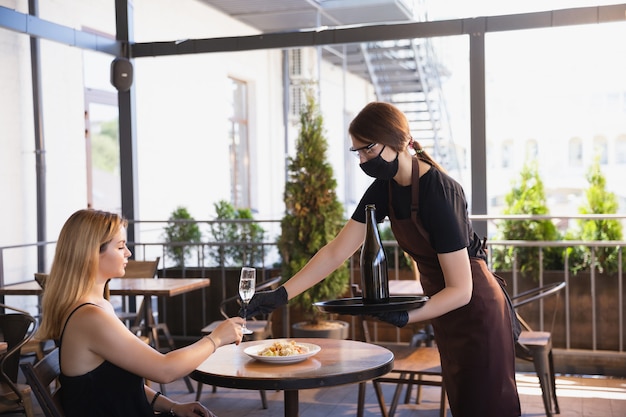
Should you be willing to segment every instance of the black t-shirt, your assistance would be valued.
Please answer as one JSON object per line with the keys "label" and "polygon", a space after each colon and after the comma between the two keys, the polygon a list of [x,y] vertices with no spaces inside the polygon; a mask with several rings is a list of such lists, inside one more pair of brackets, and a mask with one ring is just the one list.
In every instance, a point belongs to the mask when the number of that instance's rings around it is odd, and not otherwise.
{"label": "black t-shirt", "polygon": [[[437,253],[449,253],[467,247],[470,255],[486,259],[486,255],[482,249],[480,240],[473,230],[467,211],[467,203],[464,192],[460,184],[446,174],[433,167],[419,179],[419,216],[424,227],[429,234],[431,245]],[[372,204],[376,205],[376,217],[378,222],[382,222],[384,218],[389,216],[389,181],[376,179],[366,191],[352,215],[352,219],[361,223],[365,223],[365,205]],[[396,217],[400,219],[410,218],[411,196],[412,186],[401,186],[391,179],[392,195],[392,203]]]}

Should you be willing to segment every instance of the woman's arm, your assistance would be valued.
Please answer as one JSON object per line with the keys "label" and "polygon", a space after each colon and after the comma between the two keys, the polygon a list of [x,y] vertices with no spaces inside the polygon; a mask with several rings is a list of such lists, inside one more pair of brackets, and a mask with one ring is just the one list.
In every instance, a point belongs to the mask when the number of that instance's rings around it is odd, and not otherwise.
{"label": "woman's arm", "polygon": [[352,255],[364,241],[365,225],[350,219],[336,237],[317,252],[304,267],[280,287],[274,290],[255,293],[247,308],[248,317],[260,314],[266,314],[287,303],[291,299],[319,282],[336,269]]}
{"label": "woman's arm", "polygon": [[444,277],[445,284],[445,288],[431,297],[421,308],[409,311],[409,322],[418,322],[428,320],[440,316],[465,305],[470,301],[473,288],[471,269],[467,249],[464,248],[454,252],[438,255],[439,260]]}
{"label": "woman's arm", "polygon": [[149,386],[144,386],[147,400],[149,401],[154,411],[162,413],[162,415],[167,415],[181,417],[196,417],[198,416],[211,417],[215,416],[208,409],[198,402],[193,402],[181,403],[174,401],[158,392],[154,391]]}
{"label": "woman's arm", "polygon": [[81,375],[95,369],[104,359],[128,371],[158,383],[168,383],[187,375],[195,369],[220,346],[241,341],[241,327],[243,320],[237,317],[226,320],[217,327],[211,334],[188,346],[163,354],[142,341],[125,327],[123,323],[111,312],[95,306],[86,306],[77,311],[68,324],[63,340],[63,372],[70,376]]}
{"label": "woman's arm", "polygon": [[350,219],[335,238],[318,251],[303,268],[284,284],[289,299],[293,298],[319,282],[336,269],[351,256],[355,253],[358,248],[362,245],[365,234],[365,225]]}

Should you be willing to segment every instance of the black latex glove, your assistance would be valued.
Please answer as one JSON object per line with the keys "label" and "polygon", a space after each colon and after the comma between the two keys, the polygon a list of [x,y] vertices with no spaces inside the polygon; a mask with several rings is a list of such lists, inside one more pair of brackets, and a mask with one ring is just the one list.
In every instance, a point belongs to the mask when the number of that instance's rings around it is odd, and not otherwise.
{"label": "black latex glove", "polygon": [[[281,286],[275,290],[258,292],[253,297],[249,303],[247,309],[247,318],[249,318],[261,314],[267,314],[271,312],[275,309],[288,303],[288,295],[286,289],[282,286]],[[243,314],[243,309],[240,313],[241,317]]]}
{"label": "black latex glove", "polygon": [[400,328],[404,327],[408,322],[408,311],[392,311],[390,312],[383,312],[372,314],[375,318],[388,323]]}

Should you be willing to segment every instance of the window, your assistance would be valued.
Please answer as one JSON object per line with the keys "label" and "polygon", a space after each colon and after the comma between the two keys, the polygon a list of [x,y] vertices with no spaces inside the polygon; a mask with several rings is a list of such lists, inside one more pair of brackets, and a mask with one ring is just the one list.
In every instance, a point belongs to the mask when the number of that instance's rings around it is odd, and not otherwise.
{"label": "window", "polygon": [[582,150],[582,143],[581,139],[576,137],[577,138],[571,138],[569,142],[569,165],[575,167],[582,166],[583,153]]}
{"label": "window", "polygon": [[538,146],[537,141],[533,139],[530,139],[526,141],[526,159],[530,161],[536,159],[538,155]]}
{"label": "window", "polygon": [[110,56],[92,51],[83,51],[84,92],[85,106],[84,112],[85,124],[86,176],[87,188],[87,207],[121,213],[122,209],[121,165],[119,139],[119,114],[117,92],[108,82],[109,77],[102,75],[103,69],[110,68]]}
{"label": "window", "polygon": [[306,96],[303,85],[299,84],[290,84],[290,115],[293,117],[299,117],[300,114],[306,103]]}
{"label": "window", "polygon": [[251,204],[250,197],[250,161],[248,131],[248,101],[247,99],[248,87],[246,83],[239,80],[231,79],[232,87],[232,114],[229,120],[230,129],[229,133],[230,149],[231,201],[235,208],[249,208]]}
{"label": "window", "polygon": [[298,118],[305,104],[306,97],[305,90],[306,86],[310,81],[310,75],[308,70],[307,55],[307,51],[301,48],[289,50],[288,54],[289,60],[289,80],[290,84],[289,89],[289,109],[291,117]]}
{"label": "window", "polygon": [[594,157],[599,157],[600,164],[605,165],[608,163],[608,146],[606,138],[601,136],[597,136],[593,138],[594,150]]}
{"label": "window", "polygon": [[616,148],[615,157],[615,163],[620,164],[626,164],[626,135],[621,135],[623,136],[618,137],[616,141],[616,143],[615,150]]}
{"label": "window", "polygon": [[513,145],[512,141],[508,140],[502,144],[502,168],[511,168],[512,157],[513,149]]}
{"label": "window", "polygon": [[303,76],[303,53],[302,49],[290,49],[289,52],[289,73],[292,78],[297,78]]}

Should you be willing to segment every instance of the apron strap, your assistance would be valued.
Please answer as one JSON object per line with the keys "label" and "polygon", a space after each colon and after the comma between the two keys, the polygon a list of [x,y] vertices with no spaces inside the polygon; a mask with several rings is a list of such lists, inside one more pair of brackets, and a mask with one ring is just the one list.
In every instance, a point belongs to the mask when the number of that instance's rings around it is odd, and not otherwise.
{"label": "apron strap", "polygon": [[413,157],[412,182],[412,187],[411,210],[411,218],[413,223],[417,229],[419,233],[423,236],[426,241],[430,242],[429,234],[424,228],[421,222],[418,217],[419,213],[419,182],[420,178],[419,173],[419,166],[417,157]]}
{"label": "apron strap", "polygon": [[411,217],[414,223],[418,224],[419,204],[419,167],[418,160],[415,156],[412,161],[412,187],[411,210]]}

